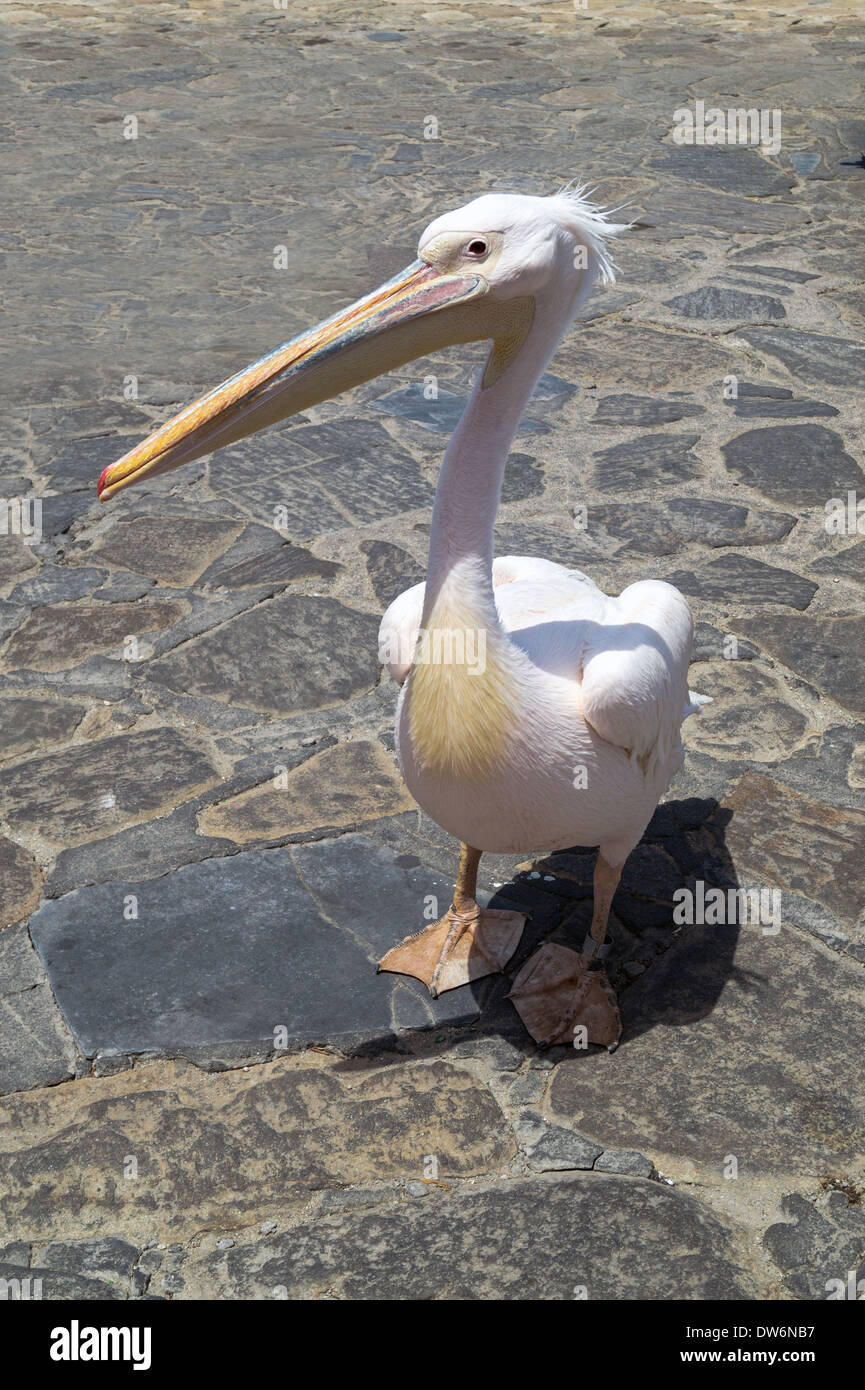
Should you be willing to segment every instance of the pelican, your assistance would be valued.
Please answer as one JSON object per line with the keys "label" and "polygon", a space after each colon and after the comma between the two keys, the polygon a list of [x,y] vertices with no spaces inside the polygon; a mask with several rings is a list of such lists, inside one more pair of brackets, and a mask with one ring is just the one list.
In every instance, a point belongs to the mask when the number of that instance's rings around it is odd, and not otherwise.
{"label": "pelican", "polygon": [[622,1032],[618,1004],[602,966],[611,903],[625,863],[682,761],[681,722],[705,697],[689,696],[687,679],[694,624],[686,599],[670,584],[650,579],[629,585],[618,597],[607,597],[585,574],[539,558],[493,557],[494,522],[508,453],[532,390],[596,283],[614,280],[608,240],[624,230],[579,187],[548,196],[488,194],[433,220],[420,238],[417,260],[372,293],[257,361],[190,405],[104,471],[97,486],[102,502],[132,484],[200,457],[430,352],[473,341],[491,342],[469,402],[444,455],[433,510],[426,581],[398,596],[384,615],[379,636],[381,660],[401,687],[395,720],[399,763],[408,788],[421,807],[462,845],[452,904],[441,920],[399,943],[385,955],[378,969],[413,975],[434,995],[504,969],[519,944],[526,916],[479,906],[476,894],[481,853],[547,853],[573,846],[597,847],[592,921],[581,950],[546,942],[530,957],[513,982],[510,997],[533,1038],[542,1046],[568,1041],[616,1046]]}

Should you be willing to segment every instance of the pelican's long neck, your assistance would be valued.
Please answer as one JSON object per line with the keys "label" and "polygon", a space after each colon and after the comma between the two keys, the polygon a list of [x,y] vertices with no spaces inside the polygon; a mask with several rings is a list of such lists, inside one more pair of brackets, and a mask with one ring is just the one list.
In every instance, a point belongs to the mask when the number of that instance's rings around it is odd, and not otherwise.
{"label": "pelican's long neck", "polygon": [[555,307],[538,299],[532,325],[516,356],[493,384],[483,386],[486,367],[481,372],[470,399],[444,455],[434,503],[422,626],[428,627],[444,590],[457,585],[465,597],[470,596],[479,621],[494,629],[498,624],[492,588],[494,525],[507,458],[528,401],[571,318],[572,304]]}
{"label": "pelican's long neck", "polygon": [[536,303],[533,321],[520,350],[494,382],[484,387],[485,367],[445,454],[435,499],[421,633],[430,641],[415,656],[406,689],[409,739],[415,763],[433,772],[476,783],[507,762],[509,748],[525,720],[518,673],[521,659],[502,629],[495,604],[492,576],[494,525],[507,456],[527,402],[573,312],[573,301],[562,309]]}

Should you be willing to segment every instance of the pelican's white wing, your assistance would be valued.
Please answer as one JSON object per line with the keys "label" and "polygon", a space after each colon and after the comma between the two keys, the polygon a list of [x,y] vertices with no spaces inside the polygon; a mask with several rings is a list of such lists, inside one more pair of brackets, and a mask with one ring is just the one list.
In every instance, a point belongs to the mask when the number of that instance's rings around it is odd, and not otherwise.
{"label": "pelican's white wing", "polygon": [[[694,623],[686,601],[676,589],[662,581],[645,581],[629,586],[618,598],[608,598],[585,574],[542,559],[509,556],[493,561],[493,575],[496,603],[502,626],[537,666],[551,674],[573,679],[579,688],[579,706],[586,722],[607,742],[628,752],[650,776],[659,767],[675,771],[681,721],[707,698],[695,695],[689,704],[687,677]],[[398,597],[383,616],[379,637],[380,659],[401,684],[409,671],[421,619],[425,585],[420,583]]]}
{"label": "pelican's white wing", "polygon": [[[587,576],[558,564],[541,559],[518,557],[504,557],[493,561],[493,581],[498,612],[504,629],[509,632],[533,626],[546,621],[554,612],[584,599],[588,609],[595,613],[606,600],[603,594]],[[422,616],[425,584],[421,582],[400,594],[385,611],[379,630],[379,659],[395,680],[402,685],[410,669]]]}

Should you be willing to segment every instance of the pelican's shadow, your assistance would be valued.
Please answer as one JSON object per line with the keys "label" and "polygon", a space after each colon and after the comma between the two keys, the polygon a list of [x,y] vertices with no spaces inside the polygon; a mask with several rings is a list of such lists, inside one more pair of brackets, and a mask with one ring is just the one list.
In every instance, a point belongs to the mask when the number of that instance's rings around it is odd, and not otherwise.
{"label": "pelican's shadow", "polygon": [[[663,802],[657,809],[643,837],[627,861],[612,906],[608,936],[612,951],[604,964],[618,994],[624,1024],[620,1049],[654,1028],[685,1026],[711,1013],[730,978],[749,989],[751,981],[733,964],[739,932],[737,923],[715,925],[675,920],[688,905],[683,889],[696,909],[712,889],[739,889],[738,875],[726,845],[726,831],[734,813],[714,798],[691,798]],[[533,1058],[539,1051],[507,996],[517,973],[540,945],[550,940],[580,951],[591,920],[596,849],[577,847],[534,859],[531,869],[516,875],[489,898],[488,906],[521,910],[529,916],[520,943],[505,972],[478,979],[462,988],[473,997],[474,1023],[438,1023],[431,1028],[413,1031],[408,1051],[425,1050],[425,1039],[435,1056],[486,1047],[498,1041]],[[369,1040],[354,1051],[347,1065],[385,1066],[396,1063],[407,1049],[393,1037]],[[549,1048],[550,1061],[578,1061],[602,1049]]]}
{"label": "pelican's shadow", "polygon": [[[613,903],[607,939],[611,949],[604,966],[618,994],[623,1020],[622,1047],[658,1025],[675,1028],[711,1014],[728,979],[738,977],[734,960],[739,931],[737,921],[712,923],[712,889],[739,889],[738,876],[726,843],[726,832],[733,813],[712,797],[668,801],[658,807],[641,841],[627,861]],[[482,1014],[476,1032],[503,1036],[532,1054],[534,1047],[506,996],[515,975],[539,945],[548,940],[580,950],[592,919],[592,879],[597,850],[576,848],[537,859],[531,873],[518,876],[491,899],[491,906],[518,906],[531,914],[518,949],[504,976],[472,986]],[[555,1053],[578,1058],[592,1053],[559,1048]]]}

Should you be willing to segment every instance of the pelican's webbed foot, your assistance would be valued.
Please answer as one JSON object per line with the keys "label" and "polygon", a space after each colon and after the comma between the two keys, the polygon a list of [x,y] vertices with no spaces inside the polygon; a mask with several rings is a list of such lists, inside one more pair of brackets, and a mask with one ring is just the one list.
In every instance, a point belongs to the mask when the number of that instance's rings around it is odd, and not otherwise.
{"label": "pelican's webbed foot", "polygon": [[603,970],[593,968],[594,942],[581,954],[563,945],[547,942],[529,959],[516,976],[509,996],[531,1036],[542,1048],[557,1043],[581,1044],[575,1030],[583,1026],[586,1031],[582,1040],[614,1049],[622,1034],[621,1018],[615,994]]}
{"label": "pelican's webbed foot", "polygon": [[482,852],[462,844],[453,904],[441,919],[425,930],[409,937],[388,952],[379,963],[378,970],[411,975],[427,985],[433,997],[484,976],[502,971],[517,948],[527,916],[515,911],[481,908],[476,901],[477,872]]}
{"label": "pelican's webbed foot", "polygon": [[502,971],[517,948],[526,920],[525,915],[512,911],[481,908],[477,904],[463,912],[452,906],[443,917],[424,931],[408,937],[385,955],[379,963],[378,970],[411,975],[425,983],[433,997],[484,976]]}

